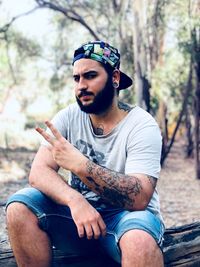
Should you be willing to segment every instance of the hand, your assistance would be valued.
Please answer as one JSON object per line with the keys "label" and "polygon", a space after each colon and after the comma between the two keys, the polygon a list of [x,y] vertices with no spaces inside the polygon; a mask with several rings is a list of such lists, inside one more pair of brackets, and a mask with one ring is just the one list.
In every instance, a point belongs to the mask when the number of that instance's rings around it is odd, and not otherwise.
{"label": "hand", "polygon": [[60,133],[53,125],[53,124],[48,121],[44,122],[51,131],[53,135],[53,137],[47,133],[46,132],[45,130],[39,127],[36,128],[37,132],[39,132],[44,138],[51,146],[49,148],[52,154],[53,158],[57,164],[65,169],[75,172],[76,168],[81,165],[81,162],[86,162],[87,158],[78,150],[63,137]]}
{"label": "hand", "polygon": [[78,198],[73,198],[73,200],[69,202],[69,209],[70,207],[72,217],[76,225],[79,237],[84,237],[86,233],[87,238],[90,239],[93,237],[97,239],[101,236],[99,235],[105,236],[106,234],[106,226],[100,214],[98,213],[96,209],[92,207],[86,199],[81,195],[79,195]]}

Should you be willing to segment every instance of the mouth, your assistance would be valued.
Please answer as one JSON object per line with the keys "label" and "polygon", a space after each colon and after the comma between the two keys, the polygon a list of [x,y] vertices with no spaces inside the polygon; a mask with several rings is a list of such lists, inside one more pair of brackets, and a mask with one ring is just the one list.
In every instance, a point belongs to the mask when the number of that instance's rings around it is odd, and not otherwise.
{"label": "mouth", "polygon": [[80,99],[86,101],[91,100],[91,94],[90,96],[88,95],[89,96],[84,96],[80,97]]}
{"label": "mouth", "polygon": [[79,99],[83,101],[87,101],[91,100],[91,97],[93,97],[93,94],[89,92],[81,92],[78,96]]}

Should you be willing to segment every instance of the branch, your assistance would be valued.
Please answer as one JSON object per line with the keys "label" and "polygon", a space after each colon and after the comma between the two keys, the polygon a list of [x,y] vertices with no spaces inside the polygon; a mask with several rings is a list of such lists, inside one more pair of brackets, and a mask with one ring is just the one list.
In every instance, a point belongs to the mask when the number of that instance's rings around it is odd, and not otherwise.
{"label": "branch", "polygon": [[13,80],[13,85],[16,85],[17,83],[17,81],[14,71],[11,61],[9,51],[9,42],[7,37],[7,33],[5,31],[6,50],[6,52],[8,61],[8,65],[10,70],[11,76]]}
{"label": "branch", "polygon": [[24,16],[26,16],[34,12],[38,9],[40,8],[38,7],[36,7],[24,13],[18,15],[12,18],[10,22],[6,24],[2,27],[0,27],[0,33],[4,33],[8,31],[9,27],[14,23],[14,21]]}
{"label": "branch", "polygon": [[97,40],[99,40],[99,38],[95,32],[87,23],[82,16],[81,16],[71,8],[65,8],[60,5],[56,5],[50,2],[42,0],[35,0],[37,4],[38,4],[40,8],[48,8],[61,13],[67,17],[68,18],[79,23],[87,29],[93,37]]}

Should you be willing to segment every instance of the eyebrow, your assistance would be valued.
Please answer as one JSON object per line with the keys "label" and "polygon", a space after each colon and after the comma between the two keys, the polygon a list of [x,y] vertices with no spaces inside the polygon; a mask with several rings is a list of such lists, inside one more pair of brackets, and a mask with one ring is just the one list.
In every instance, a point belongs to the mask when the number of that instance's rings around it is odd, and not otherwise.
{"label": "eyebrow", "polygon": [[[95,70],[90,70],[88,71],[87,71],[81,74],[84,76],[87,76],[89,74],[96,74],[99,72]],[[77,73],[73,74],[73,77],[78,77],[81,75],[79,74],[75,74]]]}

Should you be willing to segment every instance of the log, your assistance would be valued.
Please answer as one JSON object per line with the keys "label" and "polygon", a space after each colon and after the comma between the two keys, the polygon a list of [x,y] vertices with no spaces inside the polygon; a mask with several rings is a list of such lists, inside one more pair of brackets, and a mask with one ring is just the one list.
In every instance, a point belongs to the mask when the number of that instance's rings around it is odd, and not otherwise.
{"label": "log", "polygon": [[[164,236],[164,247],[163,249],[165,266],[168,267],[178,266],[183,267],[200,267],[200,222],[196,222],[194,223],[185,225],[166,229]],[[106,256],[101,253],[97,256],[86,257],[82,257],[75,255],[68,255],[64,254],[60,251],[53,249],[53,266],[56,267],[103,267],[120,267],[120,265],[116,263]],[[0,240],[0,267],[15,267],[17,266],[11,249],[9,244],[8,239],[4,240]]]}

